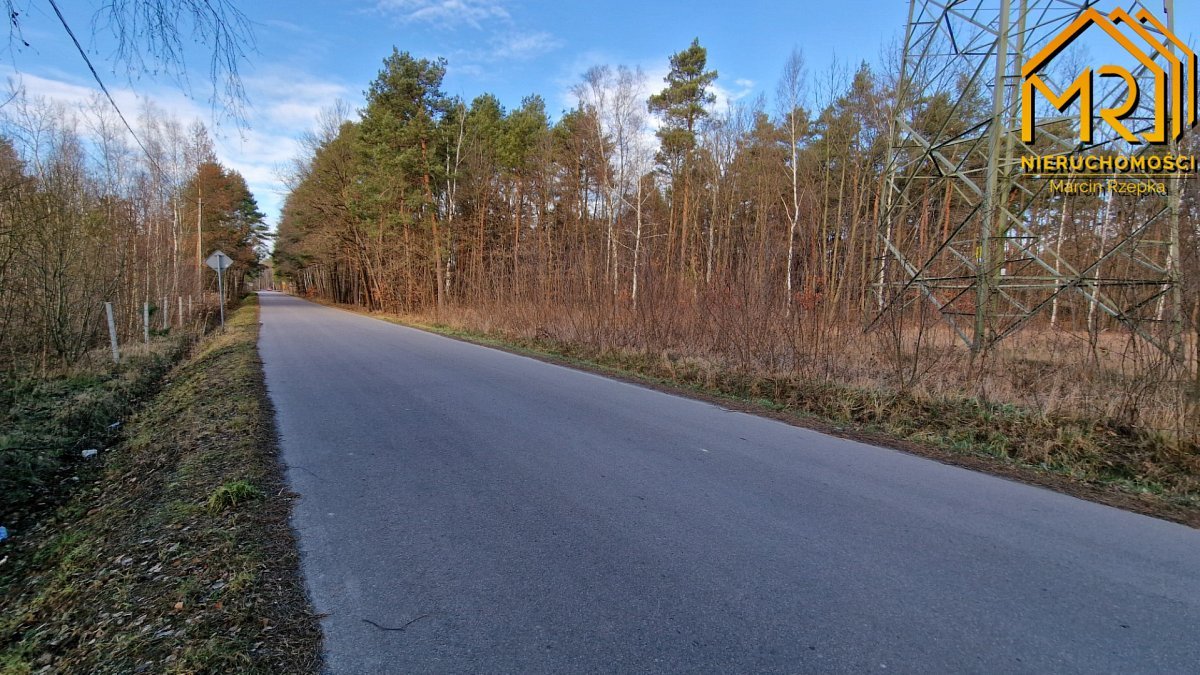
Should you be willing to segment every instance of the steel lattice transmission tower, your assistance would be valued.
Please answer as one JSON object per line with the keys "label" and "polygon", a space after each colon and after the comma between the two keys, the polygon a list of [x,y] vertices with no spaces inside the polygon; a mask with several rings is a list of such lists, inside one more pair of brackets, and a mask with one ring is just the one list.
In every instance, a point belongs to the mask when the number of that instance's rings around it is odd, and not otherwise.
{"label": "steel lattice transmission tower", "polygon": [[[1108,126],[1097,123],[1091,144],[1079,142],[1079,115],[1056,112],[1038,116],[1035,140],[1027,145],[1021,138],[1021,69],[1026,60],[1098,3],[1094,0],[910,0],[880,211],[879,232],[882,248],[875,282],[879,312],[872,326],[889,313],[929,302],[974,353],[981,352],[1073,297],[1098,316],[1105,313],[1165,352],[1179,349],[1182,321],[1179,275],[1179,177],[1166,181],[1167,196],[1093,196],[1089,207],[1099,211],[1091,252],[1066,254],[1062,242],[1069,209],[1046,177],[1022,173],[1021,155],[1135,154],[1164,151],[1162,146],[1128,144]],[[1153,127],[1153,75],[1143,64],[1132,71],[1144,94],[1124,122],[1137,133]],[[1116,107],[1128,97],[1128,86],[1119,78],[1099,78],[1094,97],[1097,109]],[[1155,11],[1173,34],[1173,1]],[[1060,88],[1078,73],[1065,68],[1053,84]],[[1125,9],[1132,15],[1144,7],[1137,3]]]}

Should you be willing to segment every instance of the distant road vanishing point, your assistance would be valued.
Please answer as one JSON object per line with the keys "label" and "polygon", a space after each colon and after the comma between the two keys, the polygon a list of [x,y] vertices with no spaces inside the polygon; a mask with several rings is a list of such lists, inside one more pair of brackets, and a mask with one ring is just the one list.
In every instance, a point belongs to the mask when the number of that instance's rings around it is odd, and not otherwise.
{"label": "distant road vanishing point", "polygon": [[478,672],[551,673],[618,672],[1080,672],[1200,672],[1200,531],[1072,497],[436,335],[264,291],[260,345],[290,485],[298,495],[293,520],[302,550],[304,574],[325,634],[326,668],[333,673]]}

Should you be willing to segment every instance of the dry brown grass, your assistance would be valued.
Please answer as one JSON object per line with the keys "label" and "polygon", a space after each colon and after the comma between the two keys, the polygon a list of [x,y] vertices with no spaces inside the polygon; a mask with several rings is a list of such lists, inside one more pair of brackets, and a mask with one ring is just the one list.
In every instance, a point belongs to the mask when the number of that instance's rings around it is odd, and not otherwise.
{"label": "dry brown grass", "polygon": [[713,372],[731,371],[770,377],[789,376],[802,381],[935,400],[966,397],[982,403],[1020,407],[1028,415],[1050,418],[1079,418],[1126,426],[1192,444],[1200,441],[1200,400],[1195,363],[1176,365],[1153,347],[1121,330],[1107,330],[1091,338],[1084,332],[1031,327],[1002,342],[984,358],[972,360],[968,350],[946,325],[927,320],[924,328],[882,326],[868,333],[858,325],[801,316],[789,321],[775,314],[761,316],[684,311],[659,315],[577,309],[554,310],[532,305],[455,308],[413,317],[417,321],[524,341],[534,340],[582,347],[601,353],[613,350],[660,355],[669,360],[697,359]]}

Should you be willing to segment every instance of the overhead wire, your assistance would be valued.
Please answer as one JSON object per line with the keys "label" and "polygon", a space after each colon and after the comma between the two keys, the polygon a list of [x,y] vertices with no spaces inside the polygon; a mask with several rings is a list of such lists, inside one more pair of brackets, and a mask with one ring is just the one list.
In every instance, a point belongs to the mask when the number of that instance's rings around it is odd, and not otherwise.
{"label": "overhead wire", "polygon": [[161,174],[163,171],[154,157],[149,151],[123,113],[109,90],[100,77],[90,58],[67,21],[55,0],[47,0],[90,71],[94,79],[124,125],[155,169]]}

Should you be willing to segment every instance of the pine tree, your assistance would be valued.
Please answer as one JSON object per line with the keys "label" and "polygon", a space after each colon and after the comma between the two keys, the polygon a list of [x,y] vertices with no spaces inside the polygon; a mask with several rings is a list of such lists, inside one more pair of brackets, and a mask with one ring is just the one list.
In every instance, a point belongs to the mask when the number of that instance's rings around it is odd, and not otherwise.
{"label": "pine tree", "polygon": [[[444,182],[445,170],[437,151],[442,139],[438,124],[450,108],[450,101],[440,89],[446,68],[446,60],[416,59],[407,52],[393,51],[367,92],[360,137],[363,156],[364,184],[372,187],[373,201],[366,205],[375,215],[382,239],[394,225],[399,225],[406,242],[411,239],[411,228],[429,229],[437,302],[440,307],[444,302],[444,245],[434,190]],[[406,263],[405,305],[420,304],[418,293],[419,280],[413,277],[414,267]],[[414,245],[405,244],[405,259],[410,262],[423,257],[424,252],[416,249]]]}
{"label": "pine tree", "polygon": [[662,145],[657,159],[671,177],[673,186],[672,211],[676,211],[674,193],[680,193],[679,252],[681,267],[694,275],[696,268],[695,256],[689,249],[690,234],[693,227],[690,221],[690,203],[691,171],[696,140],[697,123],[709,114],[705,107],[715,102],[715,96],[708,90],[717,77],[716,70],[706,70],[707,50],[700,45],[697,37],[688,48],[673,55],[670,59],[671,70],[665,79],[667,86],[659,93],[651,96],[648,102],[649,109],[663,118],[663,124],[657,133]]}

